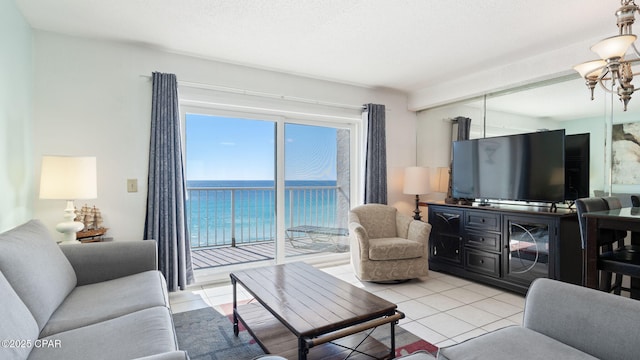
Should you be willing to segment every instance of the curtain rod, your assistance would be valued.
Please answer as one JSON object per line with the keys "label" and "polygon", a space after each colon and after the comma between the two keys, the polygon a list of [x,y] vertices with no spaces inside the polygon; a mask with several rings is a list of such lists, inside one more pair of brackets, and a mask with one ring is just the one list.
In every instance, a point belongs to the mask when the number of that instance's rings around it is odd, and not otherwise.
{"label": "curtain rod", "polygon": [[[237,88],[217,85],[203,83],[178,80],[178,85],[193,88],[212,90],[254,96],[277,99],[326,106],[357,110],[363,110],[367,107],[363,105],[354,105],[339,103],[328,102],[305,98],[256,91]],[[151,75],[141,75],[139,76],[151,79]]]}

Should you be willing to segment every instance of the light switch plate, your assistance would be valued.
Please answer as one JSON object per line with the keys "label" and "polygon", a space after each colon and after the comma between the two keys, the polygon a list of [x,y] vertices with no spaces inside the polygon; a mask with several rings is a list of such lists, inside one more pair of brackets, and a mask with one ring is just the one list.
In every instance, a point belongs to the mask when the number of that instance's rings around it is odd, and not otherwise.
{"label": "light switch plate", "polygon": [[127,191],[130,192],[137,192],[138,190],[138,188],[137,179],[127,179]]}

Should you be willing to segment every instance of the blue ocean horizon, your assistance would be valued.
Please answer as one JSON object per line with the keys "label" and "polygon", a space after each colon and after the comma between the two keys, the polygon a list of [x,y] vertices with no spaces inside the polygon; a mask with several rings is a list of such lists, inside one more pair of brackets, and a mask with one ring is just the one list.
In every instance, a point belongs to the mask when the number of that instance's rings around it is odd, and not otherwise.
{"label": "blue ocean horizon", "polygon": [[[187,180],[188,197],[186,202],[188,222],[192,247],[228,246],[233,243],[237,244],[273,241],[276,235],[275,210],[275,182],[271,180]],[[333,226],[336,221],[335,207],[336,201],[336,180],[285,180],[285,221],[286,227],[301,225]]]}

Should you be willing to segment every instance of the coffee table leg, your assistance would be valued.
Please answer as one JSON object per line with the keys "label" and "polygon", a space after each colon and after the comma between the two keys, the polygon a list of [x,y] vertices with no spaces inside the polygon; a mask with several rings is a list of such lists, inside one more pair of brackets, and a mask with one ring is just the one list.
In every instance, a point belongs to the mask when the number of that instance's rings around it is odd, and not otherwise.
{"label": "coffee table leg", "polygon": [[396,358],[395,357],[395,327],[396,321],[392,321],[390,324],[390,334],[391,338],[390,345],[390,359]]}
{"label": "coffee table leg", "polygon": [[236,280],[232,278],[233,308],[233,327],[234,335],[237,337],[239,333],[238,319],[237,314],[237,295],[236,290],[237,284]]}
{"label": "coffee table leg", "polygon": [[298,359],[301,360],[306,360],[309,349],[307,348],[307,344],[305,340],[299,336],[298,341]]}

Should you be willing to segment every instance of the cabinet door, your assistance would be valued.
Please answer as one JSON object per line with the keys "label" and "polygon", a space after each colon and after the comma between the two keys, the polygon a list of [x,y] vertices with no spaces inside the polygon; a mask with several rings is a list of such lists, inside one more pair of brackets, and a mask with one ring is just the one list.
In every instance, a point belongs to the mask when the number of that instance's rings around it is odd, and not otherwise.
{"label": "cabinet door", "polygon": [[431,259],[440,260],[444,260],[456,263],[461,263],[462,259],[461,248],[462,250],[462,237],[461,233],[463,216],[461,211],[446,208],[432,207],[429,212],[429,222],[432,226],[430,238],[430,255]]}
{"label": "cabinet door", "polygon": [[554,221],[540,217],[504,216],[505,233],[506,238],[504,245],[504,276],[512,281],[528,285],[536,278],[545,277],[549,276],[551,268],[551,261],[550,250],[552,247],[552,238],[555,233],[555,226]]}

